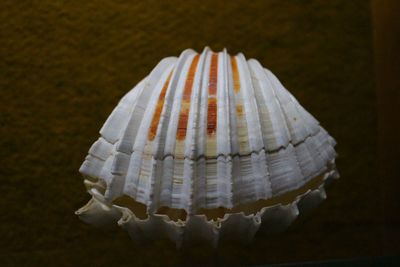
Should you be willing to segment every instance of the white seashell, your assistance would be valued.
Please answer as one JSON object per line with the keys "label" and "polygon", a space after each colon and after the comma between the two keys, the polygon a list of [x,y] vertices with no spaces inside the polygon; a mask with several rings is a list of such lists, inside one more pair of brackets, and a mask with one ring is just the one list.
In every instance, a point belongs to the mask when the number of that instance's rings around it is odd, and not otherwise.
{"label": "white seashell", "polygon": [[324,187],[327,180],[339,177],[335,167],[335,141],[283,86],[273,74],[254,59],[246,60],[242,54],[231,56],[225,51],[216,53],[207,48],[200,54],[190,49],[184,51],[179,58],[171,57],[163,59],[148,76],[126,95],[121,100],[100,130],[101,137],[94,143],[79,171],[88,178],[85,183],[92,198],[86,206],[77,211],[82,220],[99,226],[120,225],[138,242],[164,238],[168,238],[180,246],[196,241],[203,240],[215,246],[223,240],[235,240],[246,243],[250,241],[258,230],[268,233],[283,231],[301,212],[309,210],[326,198]]}

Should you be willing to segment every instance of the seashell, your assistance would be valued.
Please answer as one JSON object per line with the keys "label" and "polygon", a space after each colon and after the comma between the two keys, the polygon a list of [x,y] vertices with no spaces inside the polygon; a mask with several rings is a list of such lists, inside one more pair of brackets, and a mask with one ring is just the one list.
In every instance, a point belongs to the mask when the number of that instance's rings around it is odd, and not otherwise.
{"label": "seashell", "polygon": [[130,236],[139,243],[167,237],[179,247],[196,242],[206,242],[214,246],[226,241],[250,242],[258,230],[267,233],[281,232],[292,223],[299,214],[313,208],[326,197],[324,187],[331,179],[339,177],[335,167],[335,141],[283,86],[271,71],[262,67],[256,59],[246,60],[242,53],[231,57],[226,51],[215,53],[206,47],[201,55],[190,49],[183,51],[179,58],[169,57],[162,60],[151,73],[122,98],[101,129],[101,136],[91,147],[88,154],[79,171],[84,175],[86,188],[93,198],[85,206],[76,212],[83,221],[102,227],[118,225],[127,230]]}

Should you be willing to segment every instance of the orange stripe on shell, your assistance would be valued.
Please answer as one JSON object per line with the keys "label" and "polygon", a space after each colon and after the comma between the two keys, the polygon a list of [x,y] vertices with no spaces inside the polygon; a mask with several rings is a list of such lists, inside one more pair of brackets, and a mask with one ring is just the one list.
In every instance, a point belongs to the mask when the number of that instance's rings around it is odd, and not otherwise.
{"label": "orange stripe on shell", "polygon": [[171,71],[160,93],[155,112],[152,119],[150,130],[148,133],[148,140],[153,141],[156,135],[157,129],[160,119],[162,110],[163,110],[165,99],[166,94],[169,84],[172,75],[172,71]]}
{"label": "orange stripe on shell", "polygon": [[194,79],[199,59],[199,55],[196,55],[193,59],[186,79],[181,105],[180,115],[178,124],[177,135],[177,140],[181,140],[185,139],[186,136],[188,119],[190,107],[192,90]]}

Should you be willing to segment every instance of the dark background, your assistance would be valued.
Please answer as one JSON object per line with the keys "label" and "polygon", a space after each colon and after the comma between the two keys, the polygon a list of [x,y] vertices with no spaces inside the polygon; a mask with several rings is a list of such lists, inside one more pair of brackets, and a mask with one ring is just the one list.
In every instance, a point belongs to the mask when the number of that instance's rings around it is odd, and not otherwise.
{"label": "dark background", "polygon": [[[195,262],[199,265],[243,265],[399,255],[400,235],[397,168],[399,136],[393,127],[398,127],[398,71],[398,38],[390,30],[399,32],[394,1],[375,0],[373,5],[367,0],[241,1],[144,1],[131,2],[98,0],[94,1],[19,1],[3,0],[0,5],[0,189],[0,266],[148,266],[189,264]],[[78,169],[90,146],[98,138],[98,131],[120,98],[148,73],[164,56],[176,56],[187,47],[201,51],[207,44],[216,52],[226,47],[230,53],[243,52],[247,58],[256,58],[266,67],[272,70],[308,111],[313,114],[337,141],[338,156],[337,165],[342,177],[327,189],[328,199],[309,215],[301,218],[285,233],[271,237],[258,235],[250,246],[243,248],[225,246],[216,251],[200,248],[177,252],[172,244],[162,240],[151,246],[137,247],[124,231],[104,232],[80,221],[73,213],[88,200]]]}

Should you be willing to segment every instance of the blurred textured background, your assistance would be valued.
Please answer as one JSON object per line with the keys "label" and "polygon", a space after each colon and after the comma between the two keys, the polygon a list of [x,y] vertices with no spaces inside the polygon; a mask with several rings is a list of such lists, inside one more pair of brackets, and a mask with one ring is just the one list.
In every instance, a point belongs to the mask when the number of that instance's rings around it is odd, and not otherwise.
{"label": "blurred textured background", "polygon": [[[395,184],[384,183],[378,176],[377,122],[371,6],[367,0],[243,1],[130,1],[17,1],[3,0],[0,5],[0,173],[1,177],[0,224],[0,261],[2,266],[136,266],[183,265],[195,262],[199,265],[245,265],[388,255],[398,254],[399,223],[395,219],[385,220],[385,213],[396,213],[393,201],[384,202],[385,188],[393,188]],[[272,237],[257,235],[254,243],[245,248],[223,247],[216,252],[201,248],[178,253],[172,244],[162,241],[148,247],[137,247],[123,231],[105,232],[84,224],[72,213],[88,200],[78,169],[92,143],[97,139],[99,129],[120,98],[148,73],[164,57],[174,55],[189,47],[200,51],[207,45],[217,52],[226,47],[230,53],[243,52],[247,58],[254,57],[278,76],[282,82],[337,140],[339,157],[337,164],[342,178],[327,189],[328,199],[309,216],[300,219],[284,234]]]}

